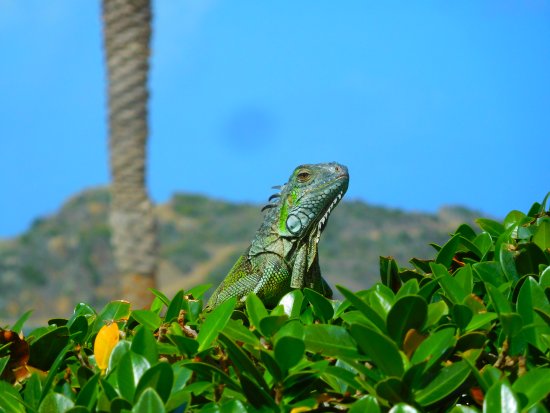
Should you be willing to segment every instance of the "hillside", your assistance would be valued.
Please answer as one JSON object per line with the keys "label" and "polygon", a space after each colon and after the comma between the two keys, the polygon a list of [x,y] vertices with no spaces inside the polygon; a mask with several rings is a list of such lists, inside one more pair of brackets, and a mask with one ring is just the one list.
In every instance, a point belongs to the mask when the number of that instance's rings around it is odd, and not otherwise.
{"label": "hillside", "polygon": [[[109,194],[106,189],[94,189],[82,193],[70,199],[57,214],[35,221],[29,230],[17,238],[0,241],[0,318],[6,320],[17,316],[27,309],[34,309],[33,319],[37,321],[56,316],[68,316],[77,302],[86,302],[99,307],[116,296],[116,272],[109,244],[110,231],[107,221]],[[378,279],[378,263],[380,255],[395,257],[400,265],[407,266],[409,257],[427,257],[433,255],[430,242],[443,243],[460,223],[472,221],[479,213],[458,207],[444,207],[436,214],[414,213],[374,206],[357,201],[348,201],[342,203],[333,213],[320,243],[320,260],[323,273],[331,285],[342,284],[351,289],[364,289]],[[166,204],[158,205],[156,209],[159,221],[160,249],[159,288],[170,297],[177,291],[206,282],[217,283],[222,279],[253,236],[262,219],[259,205],[229,203],[197,195],[177,194]]]}

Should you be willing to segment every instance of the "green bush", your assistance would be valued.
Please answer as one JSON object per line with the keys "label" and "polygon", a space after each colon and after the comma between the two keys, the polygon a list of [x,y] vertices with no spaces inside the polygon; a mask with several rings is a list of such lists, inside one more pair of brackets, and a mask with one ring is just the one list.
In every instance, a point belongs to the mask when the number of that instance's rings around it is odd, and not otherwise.
{"label": "green bush", "polygon": [[380,258],[381,282],[367,290],[356,292],[337,286],[344,299],[332,302],[310,289],[292,291],[271,311],[254,294],[247,298],[245,310],[235,310],[236,302],[232,299],[209,313],[202,312],[202,298],[209,286],[201,286],[175,295],[171,300],[158,291],[150,310],[131,310],[129,302],[113,301],[98,313],[86,304],[78,304],[70,320],[58,319],[29,333],[25,340],[18,337],[28,314],[0,336],[0,412],[86,412],[90,411],[129,412],[298,412],[315,411],[380,412],[548,412],[550,397],[550,218],[546,208],[546,200],[533,206],[527,215],[514,210],[501,222],[479,218],[480,233],[463,223],[443,246],[433,245],[436,251],[434,260],[410,259],[412,268],[400,268],[393,258]]}

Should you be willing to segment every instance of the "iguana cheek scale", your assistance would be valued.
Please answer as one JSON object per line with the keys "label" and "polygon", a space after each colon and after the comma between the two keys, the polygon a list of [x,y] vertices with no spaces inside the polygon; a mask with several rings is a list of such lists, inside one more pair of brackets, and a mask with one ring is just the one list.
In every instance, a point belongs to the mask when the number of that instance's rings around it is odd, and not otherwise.
{"label": "iguana cheek scale", "polygon": [[268,308],[275,306],[284,295],[295,288],[310,287],[328,298],[332,297],[332,291],[321,275],[318,256],[318,242],[330,214],[345,194],[349,181],[348,169],[344,166],[334,162],[328,163],[301,165],[296,168],[285,185],[277,188],[281,191],[268,199],[275,202],[266,205],[262,210],[266,212],[262,223],[250,245],[212,295],[207,306],[210,310],[232,297],[238,297],[238,307],[243,306],[247,295],[254,291]]}

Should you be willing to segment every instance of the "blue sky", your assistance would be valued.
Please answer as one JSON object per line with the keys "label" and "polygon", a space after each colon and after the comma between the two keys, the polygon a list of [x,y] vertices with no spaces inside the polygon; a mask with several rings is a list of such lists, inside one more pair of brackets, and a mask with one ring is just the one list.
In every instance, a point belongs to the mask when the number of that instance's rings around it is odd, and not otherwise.
{"label": "blue sky", "polygon": [[[527,210],[532,202],[541,200],[550,187],[550,0],[434,2],[360,1],[265,1],[167,0],[154,2],[154,31],[152,54],[148,188],[155,202],[166,202],[174,192],[187,191],[235,201],[263,202],[270,194],[270,186],[283,183],[297,164],[335,160],[348,166],[351,178],[347,198],[409,210],[436,211],[441,205],[460,204],[499,217],[513,209]],[[0,238],[23,232],[35,218],[56,212],[66,199],[84,189],[109,183],[105,83],[99,2],[0,0]]]}

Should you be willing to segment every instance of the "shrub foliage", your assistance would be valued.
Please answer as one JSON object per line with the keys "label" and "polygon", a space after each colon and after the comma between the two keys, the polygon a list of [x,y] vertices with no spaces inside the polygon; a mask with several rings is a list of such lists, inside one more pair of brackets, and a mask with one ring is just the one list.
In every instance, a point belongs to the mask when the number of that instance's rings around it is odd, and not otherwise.
{"label": "shrub foliage", "polygon": [[238,310],[236,301],[231,299],[209,313],[202,312],[202,299],[209,286],[200,286],[168,298],[158,290],[152,308],[132,310],[129,302],[111,301],[99,312],[87,304],[77,304],[71,319],[55,319],[23,338],[21,334],[28,312],[12,327],[0,330],[0,411],[9,412],[172,412],[298,412],[315,411],[380,412],[547,412],[550,398],[550,219],[546,207],[547,196],[541,204],[535,203],[527,214],[512,210],[502,222],[479,218],[480,232],[465,224],[459,226],[444,245],[433,245],[435,252],[433,260],[410,259],[411,268],[402,268],[392,257],[380,257],[381,282],[366,290],[355,292],[338,285],[343,300],[330,301],[310,289],[292,291],[282,299],[280,305],[269,311],[255,295],[248,296],[244,308]]}

